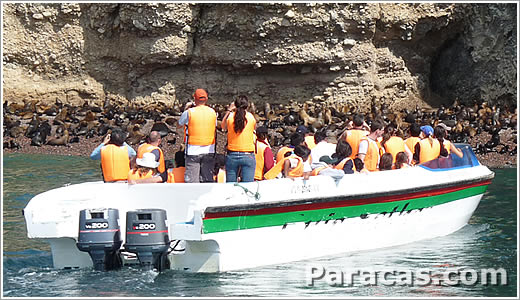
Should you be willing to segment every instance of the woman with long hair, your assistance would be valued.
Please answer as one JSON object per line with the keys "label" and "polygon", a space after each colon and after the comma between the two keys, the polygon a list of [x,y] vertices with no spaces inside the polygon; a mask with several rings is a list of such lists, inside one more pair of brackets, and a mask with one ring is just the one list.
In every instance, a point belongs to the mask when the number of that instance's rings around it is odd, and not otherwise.
{"label": "woman with long hair", "polygon": [[227,143],[226,170],[226,182],[237,182],[240,169],[241,179],[242,182],[250,182],[254,181],[256,165],[255,152],[255,135],[256,121],[253,115],[247,111],[249,104],[248,98],[244,95],[239,95],[235,101],[230,104],[222,122],[222,129],[227,131]]}

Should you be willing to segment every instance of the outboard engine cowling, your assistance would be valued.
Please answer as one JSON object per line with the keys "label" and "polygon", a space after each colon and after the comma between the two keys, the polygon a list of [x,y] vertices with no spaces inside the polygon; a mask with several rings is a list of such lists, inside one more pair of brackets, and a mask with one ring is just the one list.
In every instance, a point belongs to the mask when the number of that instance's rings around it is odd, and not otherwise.
{"label": "outboard engine cowling", "polygon": [[168,229],[166,211],[162,209],[141,209],[134,211],[128,211],[126,215],[126,241],[124,247],[125,251],[137,254],[141,266],[146,269],[151,269],[153,267],[159,271],[170,267],[167,258],[167,253],[170,243],[168,233]]}
{"label": "outboard engine cowling", "polygon": [[122,263],[119,251],[122,243],[119,222],[119,210],[111,208],[102,208],[100,209],[85,209],[80,211],[78,241],[76,245],[80,251],[88,252],[93,262],[94,269],[103,271],[120,268]]}

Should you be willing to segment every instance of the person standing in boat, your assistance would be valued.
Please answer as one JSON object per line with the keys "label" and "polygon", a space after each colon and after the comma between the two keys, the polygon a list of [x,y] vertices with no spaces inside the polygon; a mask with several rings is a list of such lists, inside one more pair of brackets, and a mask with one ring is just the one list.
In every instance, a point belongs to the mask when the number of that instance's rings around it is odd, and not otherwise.
{"label": "person standing in boat", "polygon": [[106,136],[101,144],[92,151],[90,158],[94,160],[101,160],[101,165],[104,182],[124,181],[128,179],[128,174],[130,170],[130,161],[136,154],[135,150],[125,142],[125,134],[120,128],[115,128]]}
{"label": "person standing in boat", "polygon": [[261,126],[256,129],[256,139],[255,154],[256,162],[255,175],[254,179],[258,181],[259,180],[263,180],[264,173],[270,170],[274,165],[274,159],[272,151],[268,141],[268,131],[265,126]]}
{"label": "person standing in boat", "polygon": [[256,121],[253,115],[247,111],[249,104],[248,98],[244,95],[240,95],[235,101],[230,104],[226,113],[222,121],[222,129],[227,131],[227,143],[226,170],[226,182],[237,182],[240,169],[242,182],[250,182],[254,181],[256,165],[255,152],[255,136],[254,132],[256,127]]}
{"label": "person standing in boat", "polygon": [[379,120],[374,120],[372,123],[370,128],[371,132],[367,136],[362,138],[359,145],[359,151],[358,156],[363,162],[366,169],[372,172],[378,170],[378,166],[380,159],[380,157],[384,151],[379,144],[378,139],[382,136],[383,132],[383,125]]}
{"label": "person standing in boat", "polygon": [[217,116],[215,111],[211,108],[207,106],[208,94],[204,89],[197,89],[194,94],[194,102],[190,102],[186,104],[185,109],[178,122],[178,129],[184,126],[185,130],[186,156],[185,157],[186,166],[185,177],[185,182],[189,183],[208,182],[214,182],[213,176],[213,172],[215,161],[215,151]]}
{"label": "person standing in boat", "polygon": [[166,181],[166,171],[162,175],[158,172],[157,168],[160,164],[155,159],[155,155],[150,152],[143,154],[142,158],[136,158],[136,167],[128,172],[128,184],[156,183],[160,183]]}
{"label": "person standing in boat", "polygon": [[358,155],[359,149],[359,144],[362,138],[369,134],[369,128],[364,119],[363,115],[357,113],[353,118],[353,120],[348,124],[349,129],[344,132],[340,137],[339,140],[343,139],[347,141],[352,148],[352,152],[350,158],[354,159]]}
{"label": "person standing in boat", "polygon": [[142,144],[138,147],[137,154],[136,158],[143,159],[143,154],[147,153],[151,153],[155,155],[156,160],[159,164],[157,169],[159,173],[166,173],[164,154],[160,146],[162,141],[162,137],[158,131],[151,131],[148,137],[146,142]]}

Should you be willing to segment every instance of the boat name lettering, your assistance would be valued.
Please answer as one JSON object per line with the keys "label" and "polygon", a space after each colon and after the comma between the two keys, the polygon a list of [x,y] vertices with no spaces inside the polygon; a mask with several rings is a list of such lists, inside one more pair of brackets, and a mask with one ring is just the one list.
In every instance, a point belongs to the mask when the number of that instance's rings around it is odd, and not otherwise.
{"label": "boat name lettering", "polygon": [[86,223],[85,226],[86,229],[97,229],[108,228],[109,225],[108,222],[94,222],[90,223]]}
{"label": "boat name lettering", "polygon": [[133,224],[133,229],[136,230],[152,230],[156,228],[156,227],[155,223],[141,223],[137,224]]}
{"label": "boat name lettering", "polygon": [[319,192],[319,187],[316,185],[293,185],[291,189],[291,193],[294,194],[300,194],[314,192]]}

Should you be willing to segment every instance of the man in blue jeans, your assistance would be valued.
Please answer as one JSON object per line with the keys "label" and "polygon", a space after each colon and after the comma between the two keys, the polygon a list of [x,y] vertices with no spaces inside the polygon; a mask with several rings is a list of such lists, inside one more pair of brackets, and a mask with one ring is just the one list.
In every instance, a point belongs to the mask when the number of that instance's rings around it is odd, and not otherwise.
{"label": "man in blue jeans", "polygon": [[185,109],[178,122],[178,128],[184,126],[186,134],[185,182],[189,183],[208,182],[214,182],[213,172],[215,163],[215,150],[216,132],[217,116],[215,111],[206,105],[208,98],[207,92],[202,89],[197,89],[194,94],[194,102],[187,103]]}

